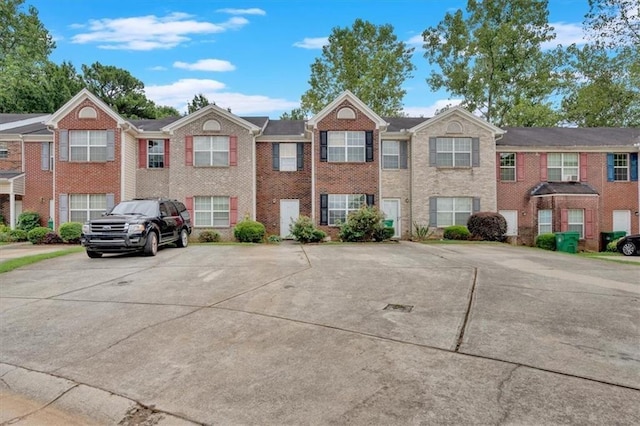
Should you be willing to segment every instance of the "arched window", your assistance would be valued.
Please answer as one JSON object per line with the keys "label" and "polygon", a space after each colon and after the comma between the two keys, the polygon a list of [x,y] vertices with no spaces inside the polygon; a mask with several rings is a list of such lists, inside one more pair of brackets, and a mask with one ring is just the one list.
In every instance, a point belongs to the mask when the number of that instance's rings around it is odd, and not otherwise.
{"label": "arched window", "polygon": [[342,107],[337,113],[337,118],[340,119],[356,119],[356,115],[353,109],[346,107]]}
{"label": "arched window", "polygon": [[93,107],[87,106],[81,109],[78,114],[78,118],[83,119],[93,119],[97,118],[97,112]]}

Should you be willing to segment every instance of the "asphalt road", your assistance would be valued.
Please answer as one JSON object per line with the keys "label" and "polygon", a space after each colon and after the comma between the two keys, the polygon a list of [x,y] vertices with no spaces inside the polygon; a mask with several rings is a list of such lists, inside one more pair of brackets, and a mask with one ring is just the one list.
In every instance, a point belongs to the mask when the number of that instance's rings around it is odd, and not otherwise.
{"label": "asphalt road", "polygon": [[487,244],[429,245],[402,242],[397,244],[214,246],[162,249],[156,257],[112,256],[91,260],[81,253],[44,261],[0,276],[0,423],[33,424],[48,414],[78,416],[78,424],[194,424],[640,424],[640,267],[523,247]]}

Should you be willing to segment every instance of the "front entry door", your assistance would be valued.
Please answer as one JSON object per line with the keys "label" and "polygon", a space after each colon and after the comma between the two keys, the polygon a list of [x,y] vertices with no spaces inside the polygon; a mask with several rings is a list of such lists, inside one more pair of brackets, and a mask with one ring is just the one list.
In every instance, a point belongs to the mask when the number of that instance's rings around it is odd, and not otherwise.
{"label": "front entry door", "polygon": [[631,212],[628,210],[613,210],[613,231],[625,231],[629,235],[631,231]]}
{"label": "front entry door", "polygon": [[382,199],[382,210],[385,215],[385,220],[393,220],[394,234],[394,238],[398,238],[401,236],[400,211],[400,199]]}
{"label": "front entry door", "polygon": [[295,222],[299,216],[299,199],[280,199],[280,234],[281,238],[291,238],[290,227],[291,223]]}

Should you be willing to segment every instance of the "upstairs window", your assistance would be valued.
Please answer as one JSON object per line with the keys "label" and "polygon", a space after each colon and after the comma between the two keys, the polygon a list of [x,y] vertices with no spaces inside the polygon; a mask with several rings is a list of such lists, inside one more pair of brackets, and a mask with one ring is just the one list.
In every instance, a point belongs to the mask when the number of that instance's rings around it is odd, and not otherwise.
{"label": "upstairs window", "polygon": [[69,133],[69,149],[70,161],[83,162],[107,162],[107,130],[71,130]]}
{"label": "upstairs window", "polygon": [[194,136],[193,139],[194,161],[194,166],[207,167],[207,166],[222,167],[229,166],[229,136]]}
{"label": "upstairs window", "polygon": [[365,132],[359,131],[330,131],[328,134],[328,162],[365,162]]}
{"label": "upstairs window", "polygon": [[396,141],[383,141],[382,144],[383,165],[383,169],[400,169],[400,142]]}
{"label": "upstairs window", "polygon": [[471,167],[472,163],[472,138],[467,138],[438,137],[436,140],[436,167]]}
{"label": "upstairs window", "polygon": [[625,181],[629,180],[629,163],[628,154],[613,154],[614,181]]}
{"label": "upstairs window", "polygon": [[579,153],[547,153],[547,178],[549,182],[570,181],[579,181]]}
{"label": "upstairs window", "polygon": [[165,140],[147,140],[147,148],[148,168],[164,168],[165,158]]}
{"label": "upstairs window", "polygon": [[279,171],[297,171],[297,157],[298,159],[297,150],[297,143],[279,143]]}
{"label": "upstairs window", "polygon": [[6,142],[0,142],[0,159],[4,158],[8,158],[8,146]]}
{"label": "upstairs window", "polygon": [[500,153],[500,181],[516,181],[516,153]]}

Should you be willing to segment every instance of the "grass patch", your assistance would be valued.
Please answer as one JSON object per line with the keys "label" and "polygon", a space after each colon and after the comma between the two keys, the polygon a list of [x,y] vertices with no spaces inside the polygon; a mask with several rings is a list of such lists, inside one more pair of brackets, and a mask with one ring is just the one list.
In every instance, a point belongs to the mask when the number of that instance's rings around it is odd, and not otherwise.
{"label": "grass patch", "polygon": [[74,253],[82,252],[84,248],[80,246],[53,252],[26,256],[8,260],[4,262],[0,263],[0,273],[8,272],[18,268],[45,260],[62,256]]}
{"label": "grass patch", "polygon": [[[612,252],[583,252],[578,254],[580,257],[591,258],[617,263],[628,265],[633,265],[640,266],[640,262],[632,260],[625,256],[620,253]],[[635,256],[636,258],[639,256]]]}

